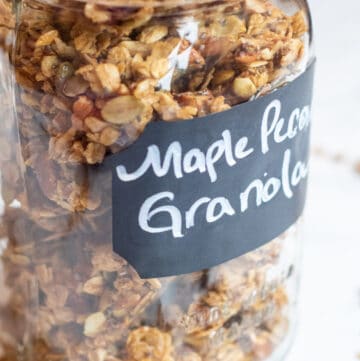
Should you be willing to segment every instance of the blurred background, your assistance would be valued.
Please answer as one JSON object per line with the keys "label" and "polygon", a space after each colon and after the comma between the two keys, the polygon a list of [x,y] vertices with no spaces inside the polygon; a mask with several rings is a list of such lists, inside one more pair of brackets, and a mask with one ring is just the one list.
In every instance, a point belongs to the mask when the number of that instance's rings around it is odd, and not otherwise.
{"label": "blurred background", "polygon": [[309,194],[306,215],[305,246],[303,260],[303,275],[300,299],[300,310],[298,330],[293,348],[287,361],[306,361],[310,360],[345,361],[360,360],[360,68],[360,24],[359,20],[360,8],[360,0],[328,1],[310,0],[313,16],[316,52],[318,61],[313,116],[313,152]]}

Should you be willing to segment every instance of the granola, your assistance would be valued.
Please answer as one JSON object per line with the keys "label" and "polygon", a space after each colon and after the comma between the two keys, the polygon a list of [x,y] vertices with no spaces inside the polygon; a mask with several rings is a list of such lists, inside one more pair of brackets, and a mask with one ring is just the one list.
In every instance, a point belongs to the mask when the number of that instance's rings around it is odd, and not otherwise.
{"label": "granola", "polygon": [[[215,4],[149,4],[143,7],[127,7],[114,3],[80,3],[69,1],[62,5],[32,0],[23,0],[24,6],[19,9],[12,61],[17,85],[12,85],[10,77],[2,82],[2,94],[14,89],[16,106],[3,104],[8,110],[1,133],[2,196],[5,204],[1,233],[8,240],[1,259],[3,270],[0,275],[0,361],[12,361],[18,359],[43,361],[196,361],[207,360],[244,361],[265,360],[283,340],[288,330],[288,309],[291,303],[288,297],[287,280],[291,272],[280,263],[284,246],[296,236],[288,232],[260,249],[209,270],[183,276],[143,280],[123,258],[112,253],[111,234],[111,182],[109,173],[98,171],[96,165],[103,163],[105,158],[130,146],[142,133],[150,122],[186,120],[226,110],[235,105],[252,100],[276,88],[303,71],[308,43],[306,14],[301,10],[289,16],[267,0],[220,1]],[[8,1],[0,1],[0,30],[13,28],[14,22]],[[1,58],[8,67],[3,74],[12,72],[7,54],[10,50],[1,39]],[[1,103],[9,98],[1,96]]]}

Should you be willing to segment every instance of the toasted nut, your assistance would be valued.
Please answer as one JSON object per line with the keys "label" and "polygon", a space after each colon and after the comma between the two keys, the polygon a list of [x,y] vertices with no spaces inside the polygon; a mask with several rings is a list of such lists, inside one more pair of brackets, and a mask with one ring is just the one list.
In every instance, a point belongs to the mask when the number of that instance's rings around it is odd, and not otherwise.
{"label": "toasted nut", "polygon": [[145,28],[140,35],[139,41],[149,44],[154,43],[161,40],[163,38],[168,34],[168,30],[167,26],[163,25],[156,25]]}
{"label": "toasted nut", "polygon": [[256,68],[266,66],[268,62],[266,61],[256,61],[252,63],[251,63],[248,65],[250,69],[251,68]]}
{"label": "toasted nut", "polygon": [[131,359],[135,361],[148,360],[158,361],[165,360],[169,361],[172,360],[171,355],[172,350],[171,339],[170,335],[159,330],[160,329],[149,327],[142,327],[133,331],[129,336],[127,342],[127,350]]}
{"label": "toasted nut", "polygon": [[89,87],[89,83],[85,80],[79,75],[75,75],[67,80],[64,85],[63,90],[63,92],[66,96],[71,97],[75,97],[77,96],[85,93]]}
{"label": "toasted nut", "polygon": [[102,329],[106,321],[106,319],[105,315],[101,312],[97,312],[97,313],[92,314],[86,318],[84,326],[84,335],[88,337],[93,337],[97,335]]}
{"label": "toasted nut", "polygon": [[110,127],[107,127],[101,132],[99,142],[104,145],[107,146],[109,146],[115,143],[119,137],[120,135],[120,131],[109,126]]}
{"label": "toasted nut", "polygon": [[85,96],[80,96],[76,102],[74,102],[73,107],[73,111],[75,115],[81,119],[83,119],[89,115],[93,110],[94,109],[94,105],[92,101],[88,98]]}
{"label": "toasted nut", "polygon": [[108,101],[102,109],[101,112],[103,119],[108,122],[119,125],[130,123],[140,117],[144,110],[144,106],[142,102],[133,96],[121,96]]}
{"label": "toasted nut", "polygon": [[291,39],[291,40],[288,45],[288,47],[284,50],[285,54],[282,56],[281,61],[280,60],[282,66],[287,66],[298,60],[299,56],[300,55],[303,48],[303,44],[301,40],[299,39]]}
{"label": "toasted nut", "polygon": [[112,93],[116,91],[120,86],[120,74],[118,69],[116,65],[108,63],[104,63],[106,64],[101,64],[96,67],[95,71],[103,88],[104,88],[105,93]]}
{"label": "toasted nut", "polygon": [[221,70],[215,73],[213,78],[212,80],[212,84],[217,85],[219,85],[225,83],[233,78],[235,74],[235,71],[231,69],[227,70]]}
{"label": "toasted nut", "polygon": [[93,22],[98,23],[105,23],[111,20],[111,12],[109,11],[104,10],[98,7],[97,5],[93,4],[87,3],[84,8],[84,12],[85,16],[93,21]]}
{"label": "toasted nut", "polygon": [[304,33],[308,31],[308,25],[306,24],[305,15],[303,11],[300,11],[296,13],[292,18],[293,36],[296,37],[301,37]]}
{"label": "toasted nut", "polygon": [[93,164],[100,163],[103,161],[105,154],[106,150],[104,146],[101,144],[93,143],[89,143],[86,148],[86,149],[83,154],[88,164]]}
{"label": "toasted nut", "polygon": [[253,82],[248,78],[237,77],[234,81],[233,84],[233,89],[235,94],[242,98],[247,99],[248,99],[256,93],[257,89]]}
{"label": "toasted nut", "polygon": [[168,71],[169,67],[169,63],[168,59],[162,58],[164,59],[160,59],[152,61],[150,67],[150,71],[152,76],[156,79],[158,79],[164,76],[165,76]]}
{"label": "toasted nut", "polygon": [[267,8],[267,3],[261,0],[245,0],[245,6],[249,11],[257,13],[262,13],[266,12]]}
{"label": "toasted nut", "polygon": [[94,117],[86,117],[84,121],[85,125],[88,127],[91,132],[96,133],[100,132],[107,127],[107,123],[98,118]]}
{"label": "toasted nut", "polygon": [[49,56],[44,56],[41,63],[41,70],[44,76],[48,77],[49,78],[55,75],[57,67],[60,63],[60,61],[57,56],[51,55]]}
{"label": "toasted nut", "polygon": [[55,39],[59,37],[59,32],[56,30],[51,30],[41,35],[37,40],[35,44],[36,47],[47,46],[51,44]]}
{"label": "toasted nut", "polygon": [[103,290],[104,284],[103,278],[100,276],[96,276],[98,277],[94,277],[85,282],[84,286],[83,287],[83,292],[86,293],[93,295],[99,295],[101,294]]}

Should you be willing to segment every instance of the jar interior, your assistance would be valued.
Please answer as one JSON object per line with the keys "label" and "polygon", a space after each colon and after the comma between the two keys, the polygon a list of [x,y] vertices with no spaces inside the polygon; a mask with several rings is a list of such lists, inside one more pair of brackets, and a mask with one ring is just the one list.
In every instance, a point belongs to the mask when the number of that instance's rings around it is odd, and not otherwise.
{"label": "jar interior", "polygon": [[1,101],[9,100],[0,137],[4,151],[1,161],[4,209],[1,232],[4,242],[1,258],[3,269],[0,275],[0,360],[131,361],[242,361],[269,360],[289,332],[297,282],[299,223],[265,246],[218,266],[191,274],[153,279],[141,279],[134,268],[112,250],[112,223],[111,174],[97,170],[107,157],[131,146],[143,133],[150,122],[188,121],[222,111],[265,95],[292,80],[304,71],[310,56],[309,20],[304,1],[274,1],[160,2],[104,2],[52,1],[24,0],[17,5],[12,49],[2,46],[1,53],[5,60],[0,71],[4,96]]}

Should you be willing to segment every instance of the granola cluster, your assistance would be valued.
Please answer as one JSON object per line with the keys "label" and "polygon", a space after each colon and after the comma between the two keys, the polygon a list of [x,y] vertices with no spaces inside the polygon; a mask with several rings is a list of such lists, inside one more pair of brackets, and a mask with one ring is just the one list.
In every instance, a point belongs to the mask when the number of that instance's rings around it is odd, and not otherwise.
{"label": "granola cluster", "polygon": [[[32,0],[24,0],[18,14],[16,36],[11,62],[15,69],[16,85],[12,84],[12,77],[2,79],[3,94],[15,93],[15,108],[1,95],[6,110],[1,131],[2,196],[6,205],[0,232],[8,241],[2,252],[3,270],[0,274],[0,360],[73,361],[249,361],[267,359],[284,339],[288,329],[287,311],[289,307],[287,281],[292,268],[281,264],[284,244],[291,243],[296,235],[290,231],[256,251],[208,270],[188,275],[143,280],[126,261],[112,252],[111,221],[111,179],[108,173],[98,167],[107,156],[129,147],[142,133],[149,122],[187,120],[222,111],[262,95],[283,84],[301,71],[306,57],[308,30],[305,15],[301,10],[290,17],[266,0],[230,0],[204,4],[158,5],[147,2],[141,7],[128,7],[111,4],[80,3],[69,1],[58,6]],[[8,3],[0,1],[0,14],[8,16],[1,8]],[[10,68],[0,76],[12,73]]]}

